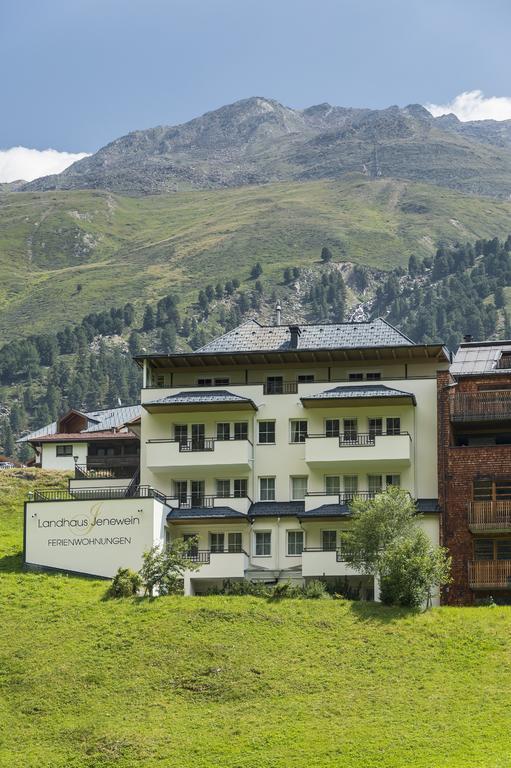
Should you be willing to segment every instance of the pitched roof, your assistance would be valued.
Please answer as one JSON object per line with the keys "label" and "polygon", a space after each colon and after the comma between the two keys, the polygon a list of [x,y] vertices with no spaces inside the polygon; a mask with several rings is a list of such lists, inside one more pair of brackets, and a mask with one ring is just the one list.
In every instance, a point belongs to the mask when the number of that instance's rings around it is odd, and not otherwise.
{"label": "pitched roof", "polygon": [[247,516],[229,507],[223,506],[217,507],[201,507],[182,509],[184,508],[174,508],[167,514],[167,520],[171,522],[174,520],[197,520],[195,519],[233,518],[247,520]]}
{"label": "pitched roof", "polygon": [[189,407],[205,408],[208,406],[223,405],[227,406],[234,405],[238,407],[246,407],[257,411],[257,407],[251,399],[225,390],[191,390],[189,391],[184,391],[155,400],[144,402],[143,407],[147,410],[153,410],[163,409],[166,407],[180,407],[185,409]]}
{"label": "pitched roof", "polygon": [[[120,428],[127,422],[135,418],[140,415],[141,409],[141,405],[131,405],[82,413],[87,419],[87,427],[79,433],[75,433],[75,439],[84,439],[85,434],[97,432],[103,432]],[[48,437],[57,434],[58,422],[53,422],[20,438],[17,442],[38,441],[38,438]]]}
{"label": "pitched roof", "polygon": [[367,322],[353,322],[332,324],[300,325],[297,346],[291,344],[291,328],[296,326],[282,325],[278,326],[263,326],[255,320],[250,320],[225,334],[211,341],[194,352],[199,354],[203,353],[277,351],[296,349],[307,350],[413,345],[414,343],[406,336],[382,319]]}
{"label": "pitched roof", "polygon": [[456,353],[450,368],[450,372],[454,376],[496,374],[506,374],[511,375],[511,369],[499,367],[499,362],[503,354],[511,356],[511,340],[498,342],[497,341],[489,342],[469,342],[461,344]]}
{"label": "pitched roof", "polygon": [[415,405],[416,399],[413,393],[390,388],[384,385],[368,385],[364,384],[359,386],[340,386],[301,398],[302,401],[335,400],[356,399],[367,398],[371,399],[390,398],[410,398]]}
{"label": "pitched roof", "polygon": [[256,502],[251,505],[248,515],[249,517],[266,516],[301,516],[305,506],[303,501],[280,502],[270,501],[265,502]]}

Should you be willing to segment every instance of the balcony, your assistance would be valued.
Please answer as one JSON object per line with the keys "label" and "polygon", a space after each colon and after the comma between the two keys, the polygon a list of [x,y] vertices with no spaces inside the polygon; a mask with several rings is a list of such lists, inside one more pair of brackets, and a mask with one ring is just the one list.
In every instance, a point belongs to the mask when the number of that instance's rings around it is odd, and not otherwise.
{"label": "balcony", "polygon": [[451,421],[459,423],[478,422],[486,422],[507,420],[511,420],[511,392],[502,392],[495,392],[459,393],[452,398],[450,404],[450,413]]}
{"label": "balcony", "polygon": [[473,561],[468,563],[469,579],[469,584],[472,589],[511,589],[511,560],[492,560],[486,561],[483,560],[479,561]]}
{"label": "balcony", "polygon": [[362,576],[359,572],[350,567],[347,563],[343,561],[340,550],[326,550],[322,548],[305,548],[302,553],[302,577],[341,576]]}
{"label": "balcony", "polygon": [[251,468],[253,453],[252,443],[248,440],[219,440],[212,438],[200,438],[189,440],[180,441],[172,440],[148,440],[146,444],[147,449],[146,458],[147,467],[153,471],[171,470],[216,469],[228,468],[234,471],[245,472]]}
{"label": "balcony", "polygon": [[263,384],[263,391],[264,395],[283,394],[298,394],[298,383],[295,381],[284,381],[282,382],[270,382]]}
{"label": "balcony", "polygon": [[470,530],[475,532],[486,531],[511,531],[511,499],[493,500],[475,501],[469,503],[469,526]]}
{"label": "balcony", "polygon": [[86,479],[97,480],[103,480],[111,478],[116,478],[121,479],[132,478],[138,469],[140,460],[139,456],[111,457],[107,457],[87,456],[86,464],[75,464],[75,480],[82,480]]}
{"label": "balcony", "polygon": [[305,460],[309,465],[328,468],[334,465],[347,468],[358,466],[363,462],[369,467],[380,465],[381,468],[389,469],[408,466],[411,461],[412,450],[410,437],[409,433],[375,435],[358,433],[351,439],[346,440],[342,434],[338,437],[328,437],[324,435],[308,435],[305,441]]}
{"label": "balcony", "polygon": [[110,500],[124,498],[133,498],[137,499],[148,498],[152,498],[164,504],[168,503],[167,502],[165,495],[153,488],[145,485],[137,485],[133,487],[130,485],[98,487],[61,489],[36,489],[28,494],[28,501],[41,502],[80,501],[97,500]]}
{"label": "balcony", "polygon": [[205,510],[209,509],[213,510],[217,508],[228,507],[242,514],[247,515],[252,503],[251,499],[247,496],[242,497],[238,496],[224,496],[196,494],[179,498],[180,497],[166,497],[166,504],[174,509],[187,510],[200,508]]}
{"label": "balcony", "polygon": [[244,578],[249,561],[248,555],[244,550],[232,551],[227,550],[219,552],[208,550],[194,550],[189,554],[190,559],[201,566],[197,571],[188,571],[187,574],[192,580],[199,579],[219,579]]}
{"label": "balcony", "polygon": [[319,492],[308,492],[305,496],[305,502],[304,511],[308,512],[322,506],[329,505],[348,506],[355,498],[366,499],[371,499],[375,497],[376,492],[363,491],[357,492],[345,492],[337,494],[331,494],[321,491]]}

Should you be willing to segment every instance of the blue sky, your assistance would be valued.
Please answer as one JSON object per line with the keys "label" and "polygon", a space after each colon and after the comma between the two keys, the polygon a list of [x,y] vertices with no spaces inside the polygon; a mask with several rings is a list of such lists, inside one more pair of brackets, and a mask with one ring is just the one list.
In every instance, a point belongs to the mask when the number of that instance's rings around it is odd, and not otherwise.
{"label": "blue sky", "polygon": [[134,129],[181,122],[221,105],[252,95],[272,97],[294,108],[327,101],[337,105],[381,107],[412,102],[446,104],[462,91],[482,90],[486,96],[511,96],[509,52],[510,0],[0,0],[0,48],[4,65],[2,117],[0,121],[0,150],[15,146],[91,153],[107,142]]}

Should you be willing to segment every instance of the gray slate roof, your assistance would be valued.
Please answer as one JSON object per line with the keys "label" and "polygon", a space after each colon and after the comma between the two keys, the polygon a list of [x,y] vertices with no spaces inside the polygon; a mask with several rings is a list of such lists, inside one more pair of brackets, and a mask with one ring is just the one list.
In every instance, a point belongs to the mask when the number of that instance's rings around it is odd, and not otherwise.
{"label": "gray slate roof", "polygon": [[[82,433],[96,432],[116,429],[121,427],[124,423],[140,416],[141,410],[140,404],[93,411],[82,413],[87,417],[88,423],[87,428]],[[57,433],[57,421],[52,423],[30,433],[19,439],[17,442],[23,442],[35,440],[39,437],[46,437]]]}
{"label": "gray slate roof", "polygon": [[208,508],[204,507],[183,509],[177,508],[172,508],[172,511],[168,513],[167,520],[171,522],[178,519],[183,520],[211,519],[214,518],[234,518],[247,520],[247,516],[229,507],[223,506]]}
{"label": "gray slate roof", "polygon": [[249,403],[253,405],[253,400],[225,390],[194,390],[190,391],[184,391],[155,400],[144,403],[144,405],[177,405],[181,404],[192,405],[196,405],[218,403]]}
{"label": "gray slate roof", "polygon": [[251,505],[248,515],[249,517],[266,516],[301,516],[303,513],[305,505],[303,501],[279,502],[269,501],[267,502],[256,502]]}
{"label": "gray slate roof", "polygon": [[[382,319],[379,318],[370,322],[361,322],[314,325],[300,325],[300,333],[297,350],[310,350],[413,345],[413,341]],[[289,325],[275,326],[263,326],[253,319],[209,342],[194,352],[201,353],[280,351],[292,349],[290,342],[291,336]]]}
{"label": "gray slate roof", "polygon": [[413,393],[393,389],[383,385],[362,385],[360,386],[340,386],[315,394],[300,398],[303,400],[318,400],[341,399],[376,398],[382,398],[409,397],[415,401],[415,397]]}
{"label": "gray slate roof", "polygon": [[498,373],[504,374],[507,372],[511,374],[510,369],[501,369],[497,368],[497,364],[503,352],[511,354],[511,341],[501,341],[503,342],[481,343],[467,343],[460,345],[457,351],[452,364],[451,363],[450,371],[453,376],[462,375],[470,375]]}

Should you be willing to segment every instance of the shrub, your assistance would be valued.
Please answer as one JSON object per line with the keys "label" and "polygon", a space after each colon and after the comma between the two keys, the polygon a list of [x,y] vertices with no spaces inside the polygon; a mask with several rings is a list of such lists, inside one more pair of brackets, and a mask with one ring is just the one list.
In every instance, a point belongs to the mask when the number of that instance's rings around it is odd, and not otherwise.
{"label": "shrub", "polygon": [[273,586],[269,595],[269,600],[276,601],[287,598],[293,598],[302,597],[302,587],[292,585],[290,581],[286,582],[279,582]]}
{"label": "shrub", "polygon": [[174,540],[171,546],[161,551],[156,545],[143,554],[143,564],[140,572],[146,595],[153,596],[156,590],[159,595],[175,594],[182,591],[183,577],[186,570],[198,570],[201,565],[190,558],[189,553],[197,542],[196,538],[185,542],[181,539]]}
{"label": "shrub", "polygon": [[270,594],[270,590],[267,585],[262,582],[254,582],[247,579],[243,579],[241,580],[226,580],[223,585],[222,594],[232,596],[242,596],[249,595],[263,597],[268,597]]}
{"label": "shrub", "polygon": [[130,597],[136,595],[142,585],[142,580],[140,574],[128,568],[119,568],[108,589],[106,595],[109,598],[115,598]]}
{"label": "shrub", "polygon": [[317,599],[324,598],[328,596],[326,585],[325,583],[319,580],[314,579],[310,581],[303,587],[302,592],[304,598],[309,599]]}

